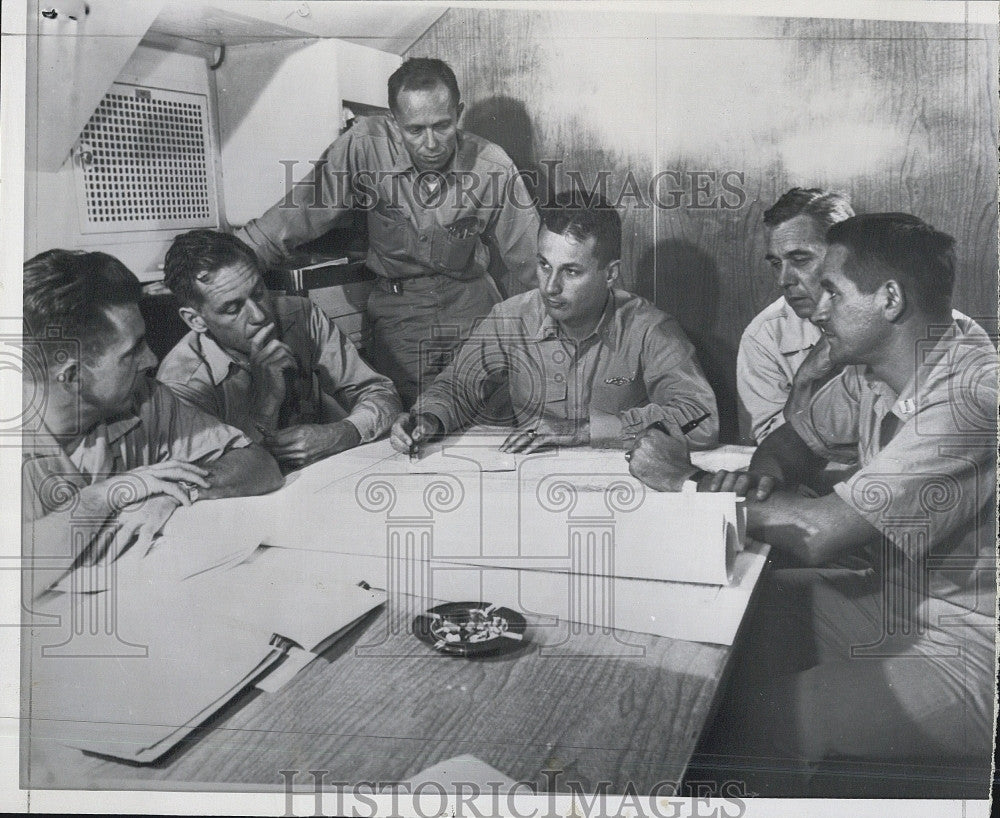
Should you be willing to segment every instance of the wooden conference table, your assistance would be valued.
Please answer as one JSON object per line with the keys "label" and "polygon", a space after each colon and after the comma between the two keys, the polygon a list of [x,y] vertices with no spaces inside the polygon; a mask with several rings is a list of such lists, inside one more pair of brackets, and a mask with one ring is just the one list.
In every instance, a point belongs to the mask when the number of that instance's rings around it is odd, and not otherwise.
{"label": "wooden conference table", "polygon": [[[585,793],[608,781],[608,791],[671,792],[668,782],[679,783],[704,728],[732,652],[732,647],[530,618],[527,643],[507,655],[467,659],[438,654],[406,632],[387,626],[408,601],[391,595],[387,604],[371,612],[351,631],[274,694],[248,690],[157,763],[142,767],[88,754],[50,742],[29,742],[21,785],[33,788],[267,790],[283,788],[282,770],[300,770],[296,781],[311,788],[310,770],[327,770],[326,782],[401,782],[446,759],[469,753],[514,780],[533,783],[541,791],[568,791],[572,781]],[[354,481],[389,453],[383,441],[310,467],[315,486],[331,475]],[[729,447],[729,453],[739,459],[750,451]]]}

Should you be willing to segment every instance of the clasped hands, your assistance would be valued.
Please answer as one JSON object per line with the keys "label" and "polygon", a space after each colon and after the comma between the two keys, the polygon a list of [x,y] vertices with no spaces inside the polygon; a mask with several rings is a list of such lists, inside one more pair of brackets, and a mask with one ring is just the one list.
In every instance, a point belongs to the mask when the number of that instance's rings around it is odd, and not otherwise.
{"label": "clasped hands", "polygon": [[[654,490],[680,492],[684,483],[700,471],[691,462],[686,439],[676,424],[667,423],[670,434],[656,427],[648,427],[638,434],[625,456],[629,463],[630,474]],[[765,501],[780,484],[775,476],[749,471],[735,471],[719,470],[704,478],[698,489],[708,492],[734,492],[739,496],[759,501]]]}

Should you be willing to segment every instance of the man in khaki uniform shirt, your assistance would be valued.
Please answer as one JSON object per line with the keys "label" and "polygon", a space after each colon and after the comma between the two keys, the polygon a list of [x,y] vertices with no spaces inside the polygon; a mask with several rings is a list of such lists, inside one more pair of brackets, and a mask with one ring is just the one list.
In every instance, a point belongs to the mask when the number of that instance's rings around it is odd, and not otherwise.
{"label": "man in khaki uniform shirt", "polygon": [[[538,241],[538,288],[498,304],[458,352],[454,361],[420,396],[412,412],[394,423],[391,441],[398,450],[408,451],[413,444],[484,421],[515,426],[503,448],[529,452],[546,445],[623,447],[648,425],[661,422],[674,429],[692,424],[686,436],[692,445],[702,449],[717,443],[718,417],[715,397],[702,372],[694,350],[677,321],[642,298],[614,287],[620,271],[621,221],[616,210],[603,202],[584,203],[581,196],[563,195],[542,211],[543,222]],[[509,399],[510,417],[485,417],[494,412],[496,395]]]}
{"label": "man in khaki uniform shirt", "polygon": [[347,210],[355,205],[367,210],[369,247],[366,264],[376,275],[377,286],[367,304],[374,334],[370,358],[378,371],[392,378],[407,407],[449,360],[449,354],[502,296],[487,272],[491,259],[506,268],[505,291],[521,290],[533,282],[538,216],[516,167],[501,148],[457,127],[464,107],[453,71],[439,59],[409,59],[388,79],[389,116],[358,117],[351,129],[329,147],[312,173],[280,202],[237,232],[265,264],[277,264],[299,245],[324,233]]}
{"label": "man in khaki uniform shirt", "polygon": [[141,547],[151,542],[178,506],[209,498],[259,494],[280,487],[281,477],[273,458],[237,430],[177,400],[167,388],[147,377],[157,360],[145,342],[145,327],[137,305],[141,287],[136,277],[115,258],[106,254],[50,250],[27,261],[24,270],[25,356],[22,497],[24,552],[32,567],[25,575],[33,585],[32,596],[49,586],[71,567],[115,556],[128,546]]}
{"label": "man in khaki uniform shirt", "polygon": [[315,304],[302,297],[274,295],[265,288],[254,253],[234,235],[208,230],[194,230],[177,237],[166,255],[165,282],[180,301],[180,315],[191,329],[164,358],[157,377],[186,402],[242,430],[251,439],[261,441],[284,468],[294,469],[371,440],[386,432],[402,406],[390,380],[367,366],[351,342]]}
{"label": "man in khaki uniform shirt", "polygon": [[[701,473],[689,463],[682,441],[654,432],[641,436],[630,456],[632,473],[658,490],[676,490],[685,479],[696,479],[701,490],[733,490],[748,495],[748,532],[800,566],[773,571],[752,628],[730,705],[722,712],[713,755],[733,757],[734,775],[746,779],[750,790],[769,796],[809,796],[809,782],[820,762],[865,763],[870,778],[888,763],[972,761],[984,771],[972,798],[988,792],[995,694],[997,355],[989,337],[972,319],[953,317],[950,306],[955,274],[954,240],[911,215],[891,213],[857,216],[832,226],[819,279],[823,293],[812,316],[827,341],[832,378],[797,380],[785,410],[785,422],[760,445],[746,474]],[[802,497],[794,489],[831,459],[860,467],[824,497]],[[925,795],[936,795],[931,781]]]}

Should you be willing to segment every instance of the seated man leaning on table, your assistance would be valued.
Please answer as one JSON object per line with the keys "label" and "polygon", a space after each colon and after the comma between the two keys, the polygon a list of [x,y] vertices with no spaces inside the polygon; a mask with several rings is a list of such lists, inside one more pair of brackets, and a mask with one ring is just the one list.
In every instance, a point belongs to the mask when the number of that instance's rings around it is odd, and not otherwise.
{"label": "seated man leaning on table", "polygon": [[[812,318],[828,341],[830,366],[845,367],[825,383],[797,379],[785,412],[787,422],[762,442],[745,474],[702,474],[691,466],[682,440],[651,431],[639,437],[629,457],[632,474],[658,490],[678,490],[686,479],[697,479],[701,490],[734,490],[748,496],[748,532],[804,567],[775,571],[746,651],[747,665],[738,676],[733,704],[721,716],[728,742],[712,752],[749,756],[773,773],[749,787],[764,795],[809,795],[802,787],[816,764],[827,759],[890,761],[990,756],[993,727],[996,539],[997,355],[987,334],[970,318],[953,318],[950,307],[955,265],[953,239],[907,214],[871,214],[834,224],[826,236],[830,245],[819,276],[823,292]],[[861,467],[828,495],[810,499],[796,494],[795,486],[828,460],[856,461]],[[784,779],[772,774],[783,768],[794,775]]]}
{"label": "seated man leaning on table", "polygon": [[[706,448],[717,443],[718,419],[715,397],[704,377],[693,348],[677,322],[644,299],[614,287],[620,271],[621,223],[618,211],[594,197],[586,203],[579,194],[563,193],[556,197],[553,205],[543,208],[537,248],[537,288],[501,302],[483,319],[446,369],[419,397],[411,413],[401,415],[392,428],[391,443],[404,453],[437,436],[483,422],[516,426],[500,448],[512,452],[531,452],[543,446],[625,446],[645,427],[658,422],[669,428],[692,427],[686,439],[695,447]],[[503,418],[488,417],[499,389],[506,391],[512,413]]]}
{"label": "seated man leaning on table", "polygon": [[38,410],[25,424],[22,474],[25,557],[31,556],[36,591],[42,591],[74,563],[91,563],[103,556],[114,556],[135,541],[151,541],[179,505],[190,505],[195,499],[260,494],[279,488],[283,480],[273,458],[236,429],[186,405],[148,375],[157,362],[146,343],[144,323],[137,305],[142,288],[137,278],[117,259],[101,252],[76,252],[56,249],[42,253],[25,263],[23,298],[25,331],[24,406]]}
{"label": "seated man leaning on table", "polygon": [[255,254],[236,236],[209,230],[195,230],[176,237],[165,258],[165,283],[180,302],[179,313],[191,331],[164,357],[157,376],[183,400],[237,428],[266,447],[284,469],[297,468],[377,438],[388,430],[402,407],[392,381],[374,371],[362,360],[353,344],[317,306],[303,297],[275,295],[266,290]]}

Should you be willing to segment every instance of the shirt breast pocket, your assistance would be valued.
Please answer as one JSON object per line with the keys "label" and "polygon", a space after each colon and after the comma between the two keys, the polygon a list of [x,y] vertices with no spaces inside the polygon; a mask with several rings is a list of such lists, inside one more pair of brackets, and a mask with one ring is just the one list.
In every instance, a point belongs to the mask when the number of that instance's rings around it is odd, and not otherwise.
{"label": "shirt breast pocket", "polygon": [[617,414],[627,409],[634,408],[645,405],[648,401],[644,385],[638,377],[629,378],[620,378],[609,378],[602,382],[594,384],[592,391],[591,404],[597,410],[612,414]]}
{"label": "shirt breast pocket", "polygon": [[433,236],[431,258],[432,263],[436,268],[453,273],[464,273],[470,268],[478,241],[480,231],[478,220],[468,226],[458,230],[437,226],[433,229]]}
{"label": "shirt breast pocket", "polygon": [[401,212],[397,216],[385,214],[373,209],[368,212],[368,221],[369,241],[371,245],[381,257],[405,260],[416,256],[416,242],[412,225]]}
{"label": "shirt breast pocket", "polygon": [[561,403],[564,405],[567,398],[567,386],[565,377],[562,373],[546,374],[544,400],[545,404]]}

